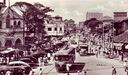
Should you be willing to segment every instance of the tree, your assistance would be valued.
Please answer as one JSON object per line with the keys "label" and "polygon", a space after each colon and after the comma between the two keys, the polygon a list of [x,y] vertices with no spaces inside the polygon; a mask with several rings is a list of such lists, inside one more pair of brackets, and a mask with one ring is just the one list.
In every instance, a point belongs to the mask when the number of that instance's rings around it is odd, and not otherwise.
{"label": "tree", "polygon": [[46,12],[47,13],[53,11],[53,10],[48,7],[45,6],[39,3],[36,3],[32,5],[32,4],[25,2],[16,2],[13,6],[19,7],[20,9],[23,13],[23,18],[26,24],[29,31],[37,31],[39,33],[44,33],[44,18],[48,17],[47,16]]}
{"label": "tree", "polygon": [[91,28],[90,34],[91,33],[95,34],[97,30],[97,28],[98,28],[100,24],[101,24],[103,23],[95,18],[92,18],[92,19],[85,21],[84,24],[89,28]]}
{"label": "tree", "polygon": [[37,38],[38,42],[40,39],[39,38],[39,37],[43,38],[41,40],[42,41],[44,36],[46,33],[44,29],[45,28],[44,21],[45,18],[48,17],[47,13],[53,11],[53,10],[49,8],[51,7],[47,7],[39,3],[32,4],[25,2],[17,2],[13,5],[11,5],[18,8],[23,14],[23,18],[25,25],[26,23],[27,31],[30,33],[34,33]]}

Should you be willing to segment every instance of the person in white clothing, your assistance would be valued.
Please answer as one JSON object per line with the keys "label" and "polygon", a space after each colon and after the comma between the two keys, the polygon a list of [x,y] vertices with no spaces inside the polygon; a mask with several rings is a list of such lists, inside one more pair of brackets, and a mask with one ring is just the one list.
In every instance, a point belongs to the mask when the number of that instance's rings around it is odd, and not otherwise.
{"label": "person in white clothing", "polygon": [[7,71],[5,75],[11,75],[11,71]]}

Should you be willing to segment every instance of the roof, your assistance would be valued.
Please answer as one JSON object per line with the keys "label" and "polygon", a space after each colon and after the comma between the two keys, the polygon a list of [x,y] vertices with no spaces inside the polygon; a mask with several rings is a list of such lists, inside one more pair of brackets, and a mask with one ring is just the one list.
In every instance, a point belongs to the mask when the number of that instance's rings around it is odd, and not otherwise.
{"label": "roof", "polygon": [[22,9],[21,11],[18,7],[14,6],[10,8],[18,14],[18,15],[22,16],[23,14]]}
{"label": "roof", "polygon": [[21,18],[23,14],[23,13],[18,7],[14,6],[10,7],[7,7],[1,11],[2,16],[3,15],[8,13],[12,13],[14,17],[15,15],[15,17],[18,16],[16,17]]}
{"label": "roof", "polygon": [[118,42],[123,43],[128,43],[128,30],[123,33],[119,35],[114,37],[114,42],[116,42],[120,43]]}
{"label": "roof", "polygon": [[73,48],[67,48],[69,49],[64,49],[59,51],[54,54],[56,55],[67,55],[73,50],[75,49]]}

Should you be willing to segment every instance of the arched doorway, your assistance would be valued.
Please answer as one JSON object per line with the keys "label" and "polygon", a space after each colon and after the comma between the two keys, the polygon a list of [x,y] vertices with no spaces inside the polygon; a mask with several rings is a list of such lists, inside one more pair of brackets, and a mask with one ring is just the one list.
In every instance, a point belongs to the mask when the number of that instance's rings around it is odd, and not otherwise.
{"label": "arched doorway", "polygon": [[15,46],[16,48],[20,48],[22,45],[20,38],[19,40],[18,38],[15,42]]}
{"label": "arched doorway", "polygon": [[6,40],[5,45],[5,47],[12,47],[12,41],[10,40]]}

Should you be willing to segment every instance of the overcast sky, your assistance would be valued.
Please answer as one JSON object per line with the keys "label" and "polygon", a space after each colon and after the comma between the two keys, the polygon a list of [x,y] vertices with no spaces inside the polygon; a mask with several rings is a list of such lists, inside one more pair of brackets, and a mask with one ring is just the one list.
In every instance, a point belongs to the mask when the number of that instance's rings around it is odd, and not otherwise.
{"label": "overcast sky", "polygon": [[12,2],[9,4],[15,4],[13,3],[21,1],[24,2],[22,1],[33,3],[35,2],[39,2],[46,6],[52,7],[51,8],[55,11],[52,14],[53,16],[58,15],[62,16],[65,19],[74,19],[76,22],[83,21],[86,19],[86,12],[100,12],[104,13],[105,17],[106,15],[109,16],[114,17],[112,16],[114,11],[128,11],[128,0],[9,0]]}

